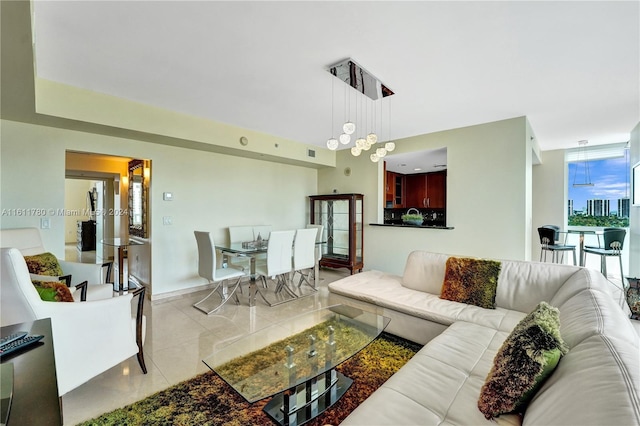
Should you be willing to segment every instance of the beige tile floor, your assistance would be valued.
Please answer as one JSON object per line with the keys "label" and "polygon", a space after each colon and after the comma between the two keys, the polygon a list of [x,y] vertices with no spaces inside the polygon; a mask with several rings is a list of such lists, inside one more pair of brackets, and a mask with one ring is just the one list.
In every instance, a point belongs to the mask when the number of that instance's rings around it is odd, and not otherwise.
{"label": "beige tile floor", "polygon": [[[147,328],[144,352],[148,374],[143,374],[134,356],[68,393],[62,396],[64,425],[73,425],[136,401],[208,370],[202,359],[211,353],[217,345],[233,340],[243,335],[307,311],[327,306],[328,293],[327,288],[328,283],[348,275],[348,270],[322,269],[320,274],[322,278],[317,294],[270,308],[259,300],[256,307],[249,308],[246,299],[247,291],[240,295],[241,305],[229,303],[217,312],[208,316],[191,305],[207,295],[208,291],[197,292],[167,301],[153,302],[145,301],[145,314],[147,318]],[[68,258],[73,258],[73,253],[69,251]]]}

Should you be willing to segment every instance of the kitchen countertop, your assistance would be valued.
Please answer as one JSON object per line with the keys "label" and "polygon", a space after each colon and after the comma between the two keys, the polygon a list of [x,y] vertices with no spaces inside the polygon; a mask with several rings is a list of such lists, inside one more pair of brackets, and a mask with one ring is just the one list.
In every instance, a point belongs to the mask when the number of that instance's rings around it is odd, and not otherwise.
{"label": "kitchen countertop", "polygon": [[426,224],[422,225],[400,224],[389,224],[373,223],[368,224],[374,226],[390,227],[403,228],[409,228],[432,229],[439,229],[448,230],[455,229],[452,227],[437,225],[432,225]]}

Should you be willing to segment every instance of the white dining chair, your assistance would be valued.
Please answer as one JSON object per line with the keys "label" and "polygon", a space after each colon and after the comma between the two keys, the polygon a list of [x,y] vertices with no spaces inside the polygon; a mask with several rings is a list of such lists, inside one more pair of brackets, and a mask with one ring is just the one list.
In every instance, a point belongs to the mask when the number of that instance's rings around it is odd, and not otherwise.
{"label": "white dining chair", "polygon": [[[232,244],[239,244],[243,242],[247,242],[254,241],[253,232],[253,226],[228,226],[229,238],[229,242]],[[247,271],[249,270],[250,266],[249,260],[247,258],[237,257],[230,260],[231,266]]]}
{"label": "white dining chair", "polygon": [[272,226],[270,225],[256,225],[258,226],[253,226],[253,237],[254,241],[259,239],[257,238],[259,237],[263,240],[268,240],[270,236],[270,234],[272,230]]}
{"label": "white dining chair", "polygon": [[[216,284],[209,294],[203,299],[192,306],[202,311],[208,315],[216,311],[220,308],[233,296],[239,305],[239,299],[235,293],[239,286],[242,279],[247,274],[242,270],[229,267],[225,268],[217,268],[216,251],[214,241],[210,233],[202,231],[194,231],[198,250],[198,273],[200,277],[207,279],[209,283]],[[237,279],[230,290],[227,284],[227,280]]]}
{"label": "white dining chair", "polygon": [[293,268],[294,272],[292,277],[292,281],[295,279],[295,274],[300,274],[300,278],[298,284],[300,288],[303,282],[315,290],[315,286],[309,281],[316,261],[316,238],[318,230],[317,228],[296,229],[293,252]]}
{"label": "white dining chair", "polygon": [[[307,224],[305,228],[313,228],[317,229],[315,249],[316,249],[315,254],[315,260],[319,267],[319,263],[322,258],[323,254],[323,244],[320,244],[324,241],[326,241],[326,237],[323,235],[324,227],[323,225],[313,224]],[[313,279],[316,279],[315,275],[313,275]],[[315,270],[314,273],[315,274]]]}
{"label": "white dining chair", "polygon": [[[292,268],[292,250],[295,230],[288,230],[286,231],[275,231],[271,232],[268,242],[266,263],[262,264],[256,264],[256,276],[262,280],[265,287],[268,287],[268,280],[274,281],[276,285],[274,292],[280,299],[275,302],[267,302],[272,306],[282,303],[297,297],[295,293],[289,288],[287,284]],[[283,290],[290,295],[290,299],[282,299],[282,294]]]}

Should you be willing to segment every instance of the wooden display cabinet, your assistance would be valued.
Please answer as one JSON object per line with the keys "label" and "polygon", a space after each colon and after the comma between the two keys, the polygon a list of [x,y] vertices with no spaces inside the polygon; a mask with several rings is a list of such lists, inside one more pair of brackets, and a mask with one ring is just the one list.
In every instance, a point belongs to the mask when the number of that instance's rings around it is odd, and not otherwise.
{"label": "wooden display cabinet", "polygon": [[320,261],[320,266],[335,268],[348,268],[352,275],[356,270],[362,272],[363,265],[363,194],[332,194],[328,195],[318,195],[310,196],[310,223],[324,225],[322,239],[325,243],[322,248],[322,257]]}

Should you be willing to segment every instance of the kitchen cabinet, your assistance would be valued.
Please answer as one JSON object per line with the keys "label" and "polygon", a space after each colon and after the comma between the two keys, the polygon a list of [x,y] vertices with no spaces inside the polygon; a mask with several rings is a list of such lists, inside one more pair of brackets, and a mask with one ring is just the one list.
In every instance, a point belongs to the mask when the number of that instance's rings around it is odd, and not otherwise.
{"label": "kitchen cabinet", "polygon": [[356,270],[361,271],[363,266],[363,194],[332,194],[328,195],[318,195],[310,196],[310,223],[324,225],[322,238],[325,242],[322,246],[322,256],[320,262],[320,266],[335,268],[348,268],[352,275]]}
{"label": "kitchen cabinet", "polygon": [[385,173],[385,203],[384,207],[389,208],[401,208],[405,206],[405,179],[404,175],[393,172],[387,171]]}
{"label": "kitchen cabinet", "polygon": [[408,208],[446,208],[446,171],[408,175],[405,176],[406,185],[406,193],[405,206]]}

